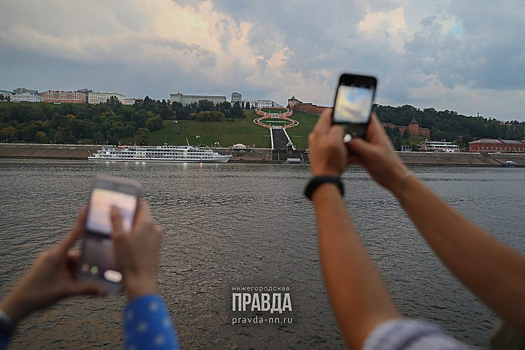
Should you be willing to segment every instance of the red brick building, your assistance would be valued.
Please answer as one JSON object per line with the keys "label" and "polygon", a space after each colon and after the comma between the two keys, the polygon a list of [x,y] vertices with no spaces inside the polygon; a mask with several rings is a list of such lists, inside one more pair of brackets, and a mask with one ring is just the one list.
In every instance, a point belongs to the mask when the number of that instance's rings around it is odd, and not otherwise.
{"label": "red brick building", "polygon": [[525,153],[525,140],[510,140],[488,139],[481,139],[475,141],[469,142],[469,152],[478,153],[494,153],[498,152],[503,153]]}
{"label": "red brick building", "polygon": [[430,129],[420,127],[418,123],[414,117],[408,126],[400,126],[398,127],[401,134],[402,135],[404,134],[405,130],[408,130],[408,133],[410,137],[421,137],[430,138]]}
{"label": "red brick building", "polygon": [[408,126],[397,126],[391,123],[382,123],[383,128],[389,128],[393,129],[397,127],[398,128],[401,135],[403,136],[406,130],[408,130],[408,133],[410,137],[421,137],[430,138],[430,129],[420,127],[414,117]]}
{"label": "red brick building", "polygon": [[309,113],[309,114],[313,114],[320,115],[324,109],[329,108],[324,106],[320,106],[310,103],[304,103],[293,96],[289,99],[288,100],[288,104],[287,108],[292,109],[295,111]]}
{"label": "red brick building", "polygon": [[56,103],[87,103],[87,94],[83,92],[77,91],[51,91],[49,90],[43,93],[43,102]]}

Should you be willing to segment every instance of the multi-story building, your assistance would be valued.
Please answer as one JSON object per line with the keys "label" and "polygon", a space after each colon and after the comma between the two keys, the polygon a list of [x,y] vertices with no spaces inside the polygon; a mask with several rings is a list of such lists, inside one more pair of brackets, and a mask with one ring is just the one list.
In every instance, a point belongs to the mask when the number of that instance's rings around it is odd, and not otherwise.
{"label": "multi-story building", "polygon": [[219,104],[226,101],[226,97],[217,95],[184,95],[179,92],[175,94],[170,94],[170,103],[178,102],[184,105],[189,105],[194,103],[198,103],[199,101],[206,100],[214,103],[215,104]]}
{"label": "multi-story building", "polygon": [[240,105],[242,102],[242,94],[241,94],[237,92],[233,92],[231,96],[231,103],[234,104],[238,102]]}
{"label": "multi-story building", "polygon": [[469,143],[469,152],[478,153],[525,153],[525,140],[510,140],[488,139],[482,139],[470,142]]}
{"label": "multi-story building", "polygon": [[15,94],[31,94],[33,95],[39,93],[37,92],[39,91],[25,88],[17,88],[12,92]]}
{"label": "multi-story building", "polygon": [[93,104],[106,103],[108,99],[112,97],[116,97],[122,104],[126,96],[118,93],[106,92],[95,92],[91,91],[93,92],[88,92],[87,97],[87,101],[89,104]]}
{"label": "multi-story building", "polygon": [[17,94],[11,95],[11,102],[42,102],[43,100],[44,99],[40,96],[35,94],[25,93],[20,93],[22,94]]}
{"label": "multi-story building", "polygon": [[43,93],[43,102],[56,103],[87,103],[87,97],[86,93],[78,91],[54,91],[48,90]]}

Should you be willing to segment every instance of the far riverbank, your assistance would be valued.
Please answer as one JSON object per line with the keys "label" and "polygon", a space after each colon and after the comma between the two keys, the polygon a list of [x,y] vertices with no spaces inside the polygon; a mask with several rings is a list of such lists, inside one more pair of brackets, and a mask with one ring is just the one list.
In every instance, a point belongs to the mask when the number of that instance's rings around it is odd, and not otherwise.
{"label": "far riverbank", "polygon": [[[505,161],[514,161],[521,167],[525,167],[525,154],[490,154],[468,153],[434,153],[412,152],[399,152],[401,159],[408,165],[419,166],[454,166],[477,167],[502,167]],[[92,154],[103,147],[99,145],[74,145],[52,144],[0,144],[0,158],[42,159],[87,160],[88,152]],[[214,148],[214,150],[222,154],[232,154],[230,162],[251,163],[281,163],[288,158],[298,158],[307,159],[307,154],[299,151],[294,151],[292,155],[285,152],[273,152],[271,149],[261,148],[242,150],[233,150],[230,148]]]}

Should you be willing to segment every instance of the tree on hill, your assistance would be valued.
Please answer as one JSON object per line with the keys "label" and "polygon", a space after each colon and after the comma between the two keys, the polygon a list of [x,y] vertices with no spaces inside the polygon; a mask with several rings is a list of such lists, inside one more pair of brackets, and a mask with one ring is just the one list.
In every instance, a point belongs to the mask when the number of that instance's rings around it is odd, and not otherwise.
{"label": "tree on hill", "polygon": [[149,139],[148,141],[150,132],[149,129],[145,128],[139,128],[136,134],[137,143],[140,145],[148,145]]}

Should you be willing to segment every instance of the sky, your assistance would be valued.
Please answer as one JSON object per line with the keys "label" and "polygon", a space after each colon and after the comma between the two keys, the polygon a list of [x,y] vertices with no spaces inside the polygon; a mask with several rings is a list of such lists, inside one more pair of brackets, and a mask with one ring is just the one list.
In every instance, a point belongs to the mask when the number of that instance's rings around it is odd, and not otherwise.
{"label": "sky", "polygon": [[244,99],[271,99],[284,105],[293,94],[302,101],[332,106],[338,76],[343,72],[371,74],[378,78],[377,102],[394,106],[408,104],[418,107],[454,110],[466,115],[479,115],[505,120],[525,120],[525,0],[434,0],[330,0],[326,1],[226,0],[88,0],[0,0],[0,89],[23,87],[44,91],[48,89],[72,90],[87,88],[103,92],[121,92],[127,97],[150,97],[167,100],[170,93],[226,95],[229,101],[232,91],[242,92]]}

